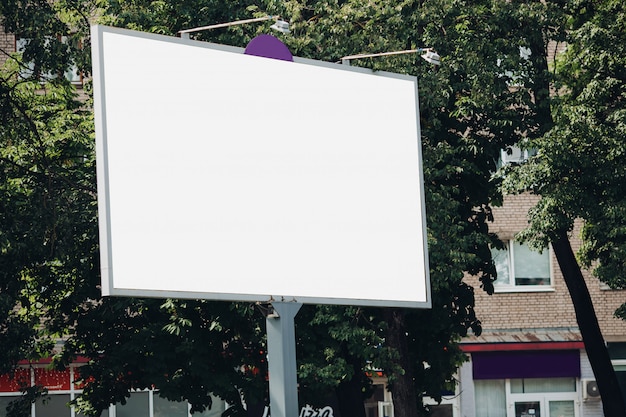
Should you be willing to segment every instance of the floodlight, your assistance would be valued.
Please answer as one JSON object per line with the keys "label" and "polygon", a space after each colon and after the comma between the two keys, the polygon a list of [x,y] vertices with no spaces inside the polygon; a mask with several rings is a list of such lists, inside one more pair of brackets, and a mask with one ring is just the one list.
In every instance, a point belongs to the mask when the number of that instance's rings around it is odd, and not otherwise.
{"label": "floodlight", "polygon": [[269,27],[281,33],[290,33],[289,23],[283,20],[278,19],[274,24]]}
{"label": "floodlight", "polygon": [[425,53],[421,55],[422,58],[428,62],[432,64],[437,66],[440,65],[440,55],[434,51],[430,49],[427,49]]}

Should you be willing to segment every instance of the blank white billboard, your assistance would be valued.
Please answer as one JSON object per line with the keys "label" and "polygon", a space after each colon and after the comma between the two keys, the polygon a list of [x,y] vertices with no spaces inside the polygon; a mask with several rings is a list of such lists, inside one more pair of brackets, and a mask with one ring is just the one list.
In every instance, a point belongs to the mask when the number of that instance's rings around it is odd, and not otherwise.
{"label": "blank white billboard", "polygon": [[416,78],[371,72],[350,67],[296,58],[294,63],[242,54],[243,50],[201,42],[95,25],[92,30],[102,284],[102,295],[185,298],[268,302],[275,301],[383,306],[431,307],[425,228]]}

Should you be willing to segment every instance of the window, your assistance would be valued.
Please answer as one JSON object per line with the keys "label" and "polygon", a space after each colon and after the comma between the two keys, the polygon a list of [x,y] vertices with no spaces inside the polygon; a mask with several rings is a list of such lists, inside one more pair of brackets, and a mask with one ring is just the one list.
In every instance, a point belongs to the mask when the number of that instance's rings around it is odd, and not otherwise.
{"label": "window", "polygon": [[143,392],[132,392],[125,405],[119,404],[116,405],[116,417],[150,417],[150,400],[149,395],[151,394],[148,390]]}
{"label": "window", "polygon": [[[30,407],[30,417],[86,417],[68,404],[81,392],[80,387],[74,383],[74,366],[70,369],[61,371],[52,370],[45,367],[36,367],[34,368],[19,368],[16,374],[18,379],[12,378],[8,375],[0,375],[0,417],[7,417],[7,408],[11,402],[23,398],[20,389],[22,381],[32,381],[43,386],[48,390],[48,394],[38,400],[33,404],[25,404],[26,407]],[[189,402],[185,401],[170,401],[159,396],[158,390],[132,391],[125,405],[116,404],[103,411],[100,417],[114,416],[119,417],[220,417],[228,405],[218,397],[212,396],[213,402],[211,408],[201,413],[191,414]]]}
{"label": "window", "polygon": [[38,417],[71,417],[71,409],[68,405],[71,399],[69,394],[56,394],[43,397],[44,398],[38,400],[35,404],[35,415]]}
{"label": "window", "polygon": [[512,240],[505,243],[505,249],[498,249],[492,248],[492,257],[496,267],[497,279],[494,283],[496,290],[520,290],[543,289],[550,288],[551,284],[551,274],[549,250],[546,249],[541,252],[533,250],[527,245]]}
{"label": "window", "polygon": [[501,150],[500,160],[498,166],[500,167],[506,164],[513,163],[519,164],[525,162],[532,156],[537,155],[537,149],[524,149],[519,146],[512,146],[508,148]]}
{"label": "window", "polygon": [[530,62],[529,60],[532,54],[532,52],[530,48],[523,46],[519,46],[519,56],[512,55],[497,59],[496,63],[497,67],[502,68],[503,72],[499,75],[505,78],[507,83],[511,87],[523,87],[524,83],[524,80],[528,78],[528,66]]}
{"label": "window", "polygon": [[21,397],[17,396],[0,396],[0,417],[6,417],[8,412],[7,410],[11,402],[18,400]]}
{"label": "window", "polygon": [[[73,84],[78,85],[82,85],[82,75],[75,64],[73,64],[63,72],[63,76]],[[23,78],[29,78],[35,75],[35,66],[33,62],[27,62],[24,69],[21,70],[20,75]],[[23,53],[28,45],[30,41],[28,38],[18,38],[16,40],[15,50],[19,53]],[[51,80],[57,77],[57,74],[49,73],[44,74],[39,74],[41,81]],[[68,42],[68,38],[66,36],[62,36],[59,38],[64,45]]]}
{"label": "window", "polygon": [[431,412],[430,416],[433,417],[454,417],[453,409],[453,405],[451,404],[440,404],[438,405],[433,405],[429,407],[429,408]]}
{"label": "window", "polygon": [[475,394],[476,416],[489,417],[579,417],[579,411],[576,378],[526,378],[522,379],[475,380]]}
{"label": "window", "polygon": [[625,400],[626,402],[626,342],[609,342],[607,345],[608,352],[614,369],[617,377],[619,386]]}

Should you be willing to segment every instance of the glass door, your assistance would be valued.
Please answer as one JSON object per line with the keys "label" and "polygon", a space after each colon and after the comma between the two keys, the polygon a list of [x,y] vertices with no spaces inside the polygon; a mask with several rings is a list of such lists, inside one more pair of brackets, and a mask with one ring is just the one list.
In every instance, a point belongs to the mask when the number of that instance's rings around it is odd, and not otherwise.
{"label": "glass door", "polygon": [[545,398],[541,398],[536,401],[514,401],[514,417],[576,417],[575,406],[575,400],[550,400]]}
{"label": "glass door", "polygon": [[575,404],[573,400],[561,400],[557,401],[548,401],[549,411],[549,417],[575,417]]}
{"label": "glass door", "polygon": [[515,413],[515,417],[541,417],[541,401],[521,401],[514,403]]}

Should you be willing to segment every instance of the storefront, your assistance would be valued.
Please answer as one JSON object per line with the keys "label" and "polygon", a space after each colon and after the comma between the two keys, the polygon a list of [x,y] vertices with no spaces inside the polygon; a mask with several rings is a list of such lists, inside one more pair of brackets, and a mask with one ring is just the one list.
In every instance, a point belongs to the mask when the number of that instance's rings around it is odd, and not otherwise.
{"label": "storefront", "polygon": [[486,417],[586,417],[597,414],[601,407],[600,399],[583,394],[583,385],[593,377],[581,342],[568,343],[506,344],[487,344],[467,345],[463,347],[470,357],[470,361],[461,368],[462,411],[465,416]]}
{"label": "storefront", "polygon": [[[49,394],[31,405],[31,417],[77,417],[81,415],[72,407],[68,407],[68,403],[75,398],[81,391],[81,386],[73,383],[79,364],[72,366],[68,370],[59,371],[50,369],[47,364],[19,368],[13,376],[5,375],[0,375],[0,417],[6,417],[8,403],[21,397],[20,387],[37,385],[45,387]],[[191,417],[190,406],[187,402],[172,402],[159,396],[156,389],[132,392],[125,405],[118,404],[113,405],[103,412],[102,417]],[[225,409],[225,403],[218,398],[213,398],[213,405],[210,410],[206,410],[202,413],[194,413],[192,417],[219,417]]]}

